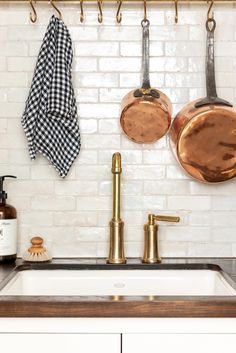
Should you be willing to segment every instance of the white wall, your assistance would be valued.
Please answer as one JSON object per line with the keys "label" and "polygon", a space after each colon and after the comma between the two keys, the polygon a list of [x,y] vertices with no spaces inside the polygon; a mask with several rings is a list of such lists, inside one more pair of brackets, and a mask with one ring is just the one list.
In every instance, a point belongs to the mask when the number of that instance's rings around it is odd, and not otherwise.
{"label": "white wall", "polygon": [[[181,224],[162,224],[160,229],[161,249],[162,256],[236,256],[236,181],[218,185],[203,185],[188,178],[180,169],[173,157],[168,144],[168,138],[151,145],[140,145],[130,142],[121,132],[119,125],[120,100],[127,92],[140,84],[141,27],[142,5],[124,5],[122,25],[115,24],[115,6],[104,5],[104,25],[97,24],[97,6],[85,5],[86,22],[83,26],[79,22],[79,5],[58,5],[62,9],[63,17],[70,30],[74,46],[74,67],[73,77],[78,104],[82,137],[82,149],[66,180],[61,180],[52,166],[40,155],[34,163],[29,160],[26,141],[20,122],[38,52],[49,18],[53,12],[48,4],[37,4],[39,21],[34,25],[29,22],[29,4],[7,5],[0,3],[0,174],[11,173],[18,176],[18,181],[8,181],[6,185],[9,195],[9,202],[17,207],[19,218],[19,256],[28,245],[29,238],[33,235],[42,235],[55,256],[106,256],[108,244],[108,223],[111,217],[111,156],[114,151],[121,151],[123,158],[123,184],[122,217],[125,223],[126,256],[141,256],[143,249],[143,225],[149,212],[181,216]],[[151,36],[151,79],[154,87],[159,87],[171,97],[175,113],[189,101],[205,94],[204,86],[205,22],[207,5],[190,5],[179,4],[179,24],[175,26],[173,5],[154,5],[150,6]],[[215,5],[215,17],[217,21],[216,42],[216,70],[219,95],[235,103],[236,99],[236,9],[228,5]]]}

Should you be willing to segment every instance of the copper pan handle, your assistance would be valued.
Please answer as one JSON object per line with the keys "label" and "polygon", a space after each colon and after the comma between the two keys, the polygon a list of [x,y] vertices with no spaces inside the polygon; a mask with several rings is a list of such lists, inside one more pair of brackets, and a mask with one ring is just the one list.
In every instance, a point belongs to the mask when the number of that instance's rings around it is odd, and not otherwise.
{"label": "copper pan handle", "polygon": [[216,21],[212,18],[208,18],[206,22],[207,37],[206,52],[206,66],[205,70],[206,80],[206,89],[207,97],[196,103],[195,106],[197,108],[207,105],[222,105],[232,107],[232,104],[225,100],[218,97],[217,94],[215,78],[215,74],[214,51],[214,33],[216,26]]}
{"label": "copper pan handle", "polygon": [[156,98],[160,98],[160,94],[155,90],[151,89],[150,81],[149,68],[149,29],[150,23],[148,19],[143,19],[141,23],[143,31],[142,32],[142,85],[141,89],[139,89],[135,90],[134,95],[136,97],[141,97],[144,95],[152,96]]}
{"label": "copper pan handle", "polygon": [[141,24],[143,29],[142,48],[142,66],[143,74],[142,89],[147,90],[148,90],[152,87],[150,85],[149,66],[149,26],[150,24],[148,20],[142,20]]}

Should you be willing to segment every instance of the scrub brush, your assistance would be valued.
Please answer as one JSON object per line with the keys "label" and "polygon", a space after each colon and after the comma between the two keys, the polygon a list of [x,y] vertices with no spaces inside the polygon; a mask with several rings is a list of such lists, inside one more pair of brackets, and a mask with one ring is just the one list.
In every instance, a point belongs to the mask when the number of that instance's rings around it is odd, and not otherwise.
{"label": "scrub brush", "polygon": [[23,256],[23,260],[25,261],[32,262],[43,262],[50,261],[52,258],[50,254],[45,247],[42,246],[43,242],[43,238],[39,237],[34,237],[31,239],[31,243],[32,245],[28,250]]}

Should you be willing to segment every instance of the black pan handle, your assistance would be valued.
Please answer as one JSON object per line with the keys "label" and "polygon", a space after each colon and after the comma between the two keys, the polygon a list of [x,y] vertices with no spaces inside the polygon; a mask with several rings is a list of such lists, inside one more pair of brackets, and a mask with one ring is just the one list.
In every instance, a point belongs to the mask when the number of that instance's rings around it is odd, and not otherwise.
{"label": "black pan handle", "polygon": [[207,37],[206,56],[206,87],[207,97],[196,103],[195,106],[197,108],[207,105],[222,105],[232,107],[232,104],[227,101],[222,99],[217,96],[215,77],[214,51],[214,33],[216,26],[216,22],[213,18],[209,18],[206,22]]}
{"label": "black pan handle", "polygon": [[157,98],[161,97],[160,96],[159,92],[151,88],[150,82],[149,69],[149,28],[150,24],[149,20],[145,19],[141,21],[141,23],[143,31],[142,38],[142,76],[143,74],[142,81],[142,87],[134,92],[134,96],[137,97],[141,97],[146,95],[151,96]]}

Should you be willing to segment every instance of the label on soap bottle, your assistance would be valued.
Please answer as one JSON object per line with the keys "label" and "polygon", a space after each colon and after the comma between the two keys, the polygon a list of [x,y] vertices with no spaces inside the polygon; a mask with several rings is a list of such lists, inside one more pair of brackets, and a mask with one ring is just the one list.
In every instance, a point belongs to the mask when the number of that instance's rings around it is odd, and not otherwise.
{"label": "label on soap bottle", "polygon": [[0,256],[5,256],[12,255],[16,254],[17,250],[17,219],[3,219],[5,220],[0,220]]}

